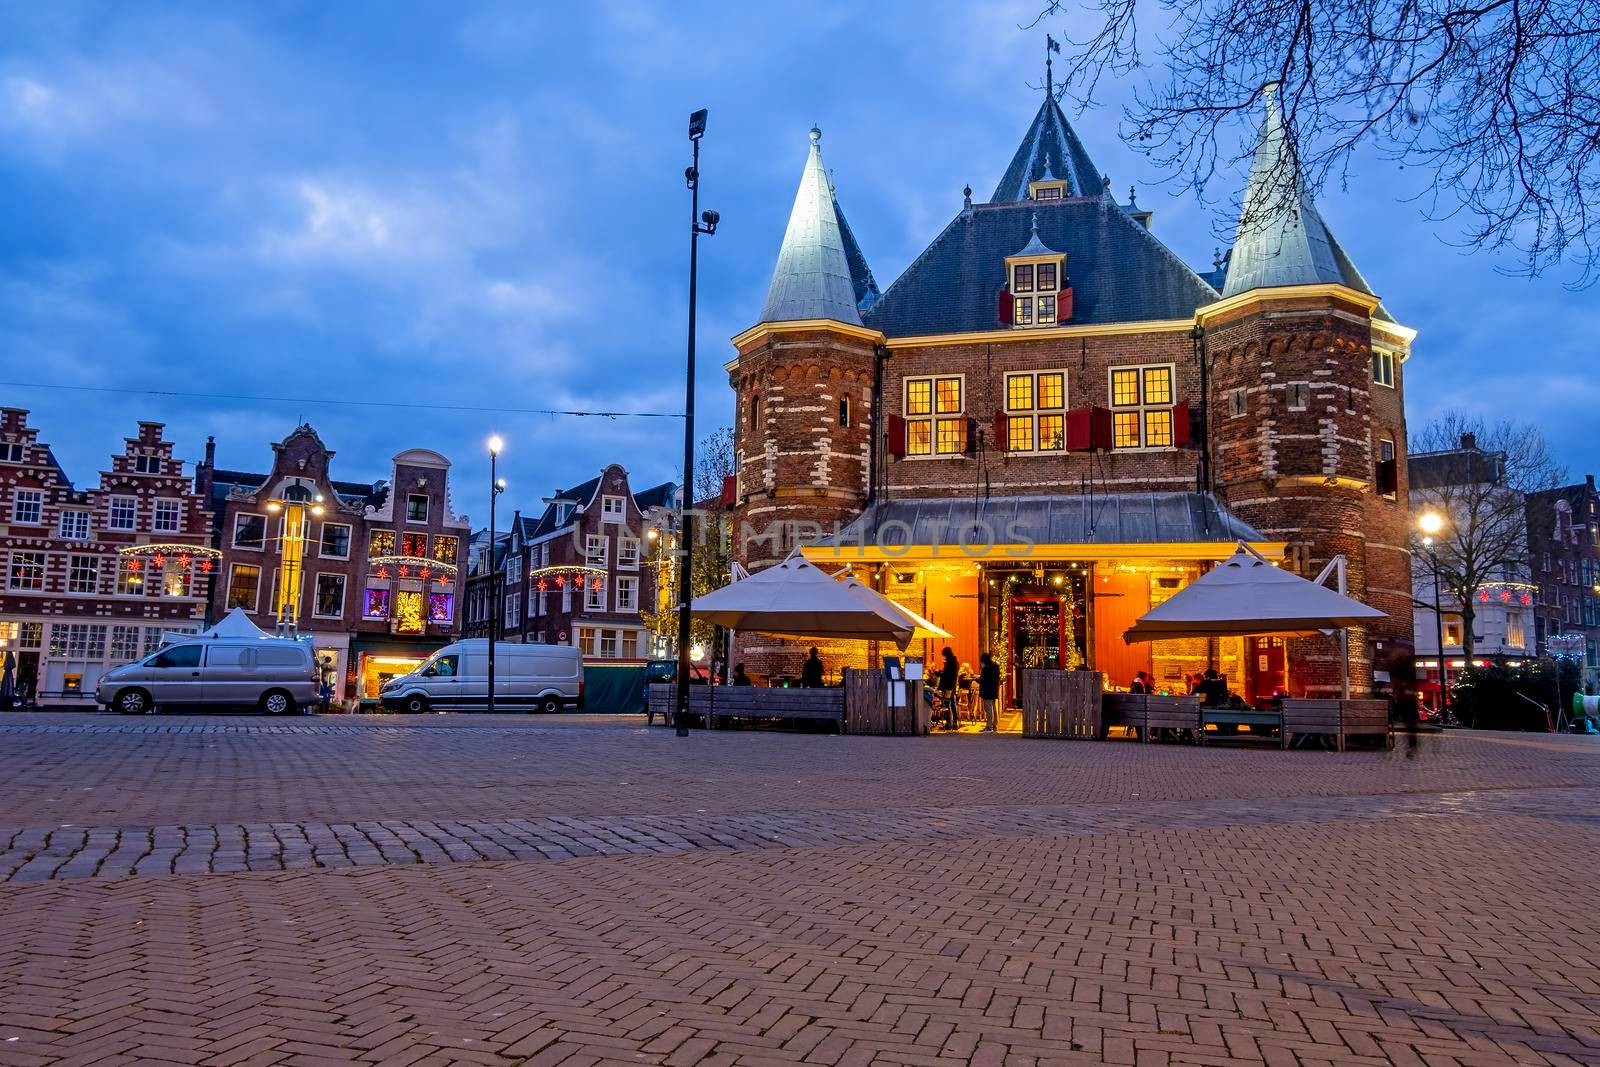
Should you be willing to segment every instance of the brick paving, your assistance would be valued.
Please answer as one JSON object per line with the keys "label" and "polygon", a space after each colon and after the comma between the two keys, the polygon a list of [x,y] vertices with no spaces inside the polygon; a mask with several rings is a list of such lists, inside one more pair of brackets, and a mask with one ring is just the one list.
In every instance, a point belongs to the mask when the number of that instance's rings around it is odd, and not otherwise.
{"label": "brick paving", "polygon": [[655,1063],[1600,1064],[1600,916],[1590,902],[1600,836],[1600,747],[1585,738],[1457,734],[1427,739],[1418,757],[966,738],[880,739],[734,733],[678,739],[625,718],[121,719],[78,714],[0,717],[0,976],[0,1063]]}

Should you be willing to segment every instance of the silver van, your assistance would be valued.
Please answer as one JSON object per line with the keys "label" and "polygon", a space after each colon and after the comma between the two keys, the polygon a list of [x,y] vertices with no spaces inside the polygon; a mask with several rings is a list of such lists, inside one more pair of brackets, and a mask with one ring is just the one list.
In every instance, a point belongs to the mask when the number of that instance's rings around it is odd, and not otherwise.
{"label": "silver van", "polygon": [[145,714],[153,709],[172,705],[255,706],[267,714],[282,714],[316,704],[319,696],[319,670],[310,644],[286,639],[239,638],[179,642],[165,647],[139,661],[116,667],[102,674],[96,689],[96,702],[125,714]]}
{"label": "silver van", "polygon": [[[583,706],[583,670],[581,650],[573,646],[496,642],[495,710],[528,710],[553,714],[568,706]],[[417,714],[431,710],[483,711],[487,709],[488,639],[468,639],[443,647],[413,672],[387,681],[379,693],[384,708]]]}

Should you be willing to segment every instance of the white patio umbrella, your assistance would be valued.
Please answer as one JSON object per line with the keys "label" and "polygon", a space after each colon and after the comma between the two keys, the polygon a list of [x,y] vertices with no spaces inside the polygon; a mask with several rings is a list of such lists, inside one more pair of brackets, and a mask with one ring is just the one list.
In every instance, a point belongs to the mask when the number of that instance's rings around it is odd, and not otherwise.
{"label": "white patio umbrella", "polygon": [[884,640],[903,648],[916,639],[937,639],[950,636],[946,631],[848,576],[837,580],[796,553],[777,564],[693,600],[690,611],[698,618],[734,630],[751,630],[785,637]]}
{"label": "white patio umbrella", "polygon": [[[1308,636],[1315,633],[1340,630],[1387,617],[1385,613],[1319,583],[1333,572],[1343,585],[1343,558],[1335,558],[1314,583],[1276,566],[1240,542],[1235,554],[1138,619],[1123,635],[1126,643],[1185,638],[1231,636]],[[1348,676],[1348,648],[1345,644],[1345,671]]]}
{"label": "white patio umbrella", "polygon": [[173,631],[166,632],[163,636],[163,642],[168,644],[202,640],[231,639],[266,639],[272,636],[256,625],[242,608],[235,607],[214,625],[199,633],[184,633]]}

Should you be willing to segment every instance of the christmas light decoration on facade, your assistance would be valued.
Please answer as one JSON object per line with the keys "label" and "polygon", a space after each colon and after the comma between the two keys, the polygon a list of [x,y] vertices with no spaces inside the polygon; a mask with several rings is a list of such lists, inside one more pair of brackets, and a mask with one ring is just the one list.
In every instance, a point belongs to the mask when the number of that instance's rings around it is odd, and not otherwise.
{"label": "christmas light decoration on facade", "polygon": [[398,577],[405,578],[434,579],[440,584],[449,584],[456,577],[457,569],[455,565],[426,557],[399,555],[384,555],[368,558],[374,577],[387,578],[391,576],[391,568]]}
{"label": "christmas light decoration on facade", "polygon": [[603,583],[608,573],[605,568],[577,565],[563,566],[553,565],[530,570],[529,577],[540,591],[550,588],[549,583],[560,590],[570,583],[576,588],[583,588],[592,583],[597,586]]}

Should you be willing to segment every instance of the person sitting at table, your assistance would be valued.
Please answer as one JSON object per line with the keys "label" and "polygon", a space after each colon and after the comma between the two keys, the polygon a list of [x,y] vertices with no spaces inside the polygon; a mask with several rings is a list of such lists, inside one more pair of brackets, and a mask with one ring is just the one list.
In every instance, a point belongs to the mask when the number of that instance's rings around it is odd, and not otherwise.
{"label": "person sitting at table", "polygon": [[812,647],[809,651],[809,655],[803,665],[801,673],[801,688],[821,688],[824,684],[824,666],[816,647]]}
{"label": "person sitting at table", "polygon": [[1207,668],[1203,679],[1196,689],[1196,693],[1202,697],[1202,706],[1215,707],[1226,704],[1230,695],[1226,682],[1221,678],[1215,668]]}
{"label": "person sitting at table", "polygon": [[1147,672],[1141,669],[1137,673],[1129,688],[1129,693],[1142,694],[1148,694],[1151,690],[1151,681]]}
{"label": "person sitting at table", "polygon": [[753,682],[746,672],[745,666],[742,662],[735,665],[731,683],[734,686],[752,686]]}

